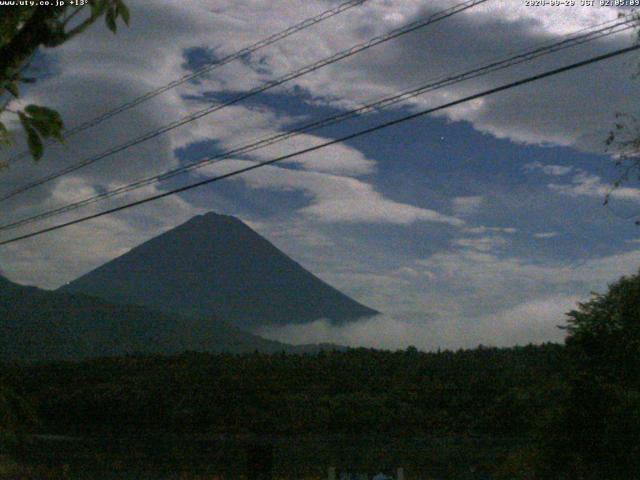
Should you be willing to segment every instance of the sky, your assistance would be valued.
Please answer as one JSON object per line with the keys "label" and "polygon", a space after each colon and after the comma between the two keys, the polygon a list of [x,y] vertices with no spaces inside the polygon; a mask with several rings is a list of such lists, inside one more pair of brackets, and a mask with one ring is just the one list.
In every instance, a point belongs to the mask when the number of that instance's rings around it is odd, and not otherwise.
{"label": "sky", "polygon": [[[632,180],[613,192],[608,207],[602,203],[612,183],[621,173],[605,150],[605,141],[619,114],[640,114],[638,98],[640,55],[634,53],[484,98],[162,200],[0,248],[0,269],[5,276],[20,283],[54,289],[158,234],[207,211],[235,215],[313,273],[383,315],[344,326],[332,326],[331,319],[259,332],[266,336],[295,343],[323,341],[386,348],[452,348],[562,341],[564,314],[623,275],[634,274],[640,266],[640,185]],[[0,222],[5,223],[212,155],[246,142],[288,130],[548,42],[619,15],[613,7],[529,7],[520,0],[491,0],[460,14],[375,47],[219,111],[4,202]],[[101,23],[59,48],[40,51],[30,69],[39,81],[25,88],[18,106],[35,103],[56,108],[71,127],[338,4],[334,1],[259,0],[129,0],[131,23],[113,35]],[[47,150],[41,162],[22,160],[0,173],[0,194],[220,101],[225,100],[371,38],[454,5],[457,1],[368,0],[363,4],[182,85]],[[632,44],[636,33],[629,32],[537,59],[520,66],[443,88],[395,106],[193,171],[188,175],[27,227],[0,234],[3,238],[60,222],[318,144],[511,81]],[[16,131],[17,143],[11,155],[25,146],[14,120],[3,118]]]}

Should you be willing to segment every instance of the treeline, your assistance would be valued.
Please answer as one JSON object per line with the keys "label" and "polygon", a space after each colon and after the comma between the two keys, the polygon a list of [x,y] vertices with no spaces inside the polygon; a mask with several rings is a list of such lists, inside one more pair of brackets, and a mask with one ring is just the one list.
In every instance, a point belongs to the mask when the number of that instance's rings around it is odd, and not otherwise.
{"label": "treeline", "polygon": [[71,435],[113,436],[130,433],[281,434],[300,439],[305,434],[393,435],[406,439],[420,436],[505,440],[513,447],[493,461],[494,478],[611,480],[640,478],[640,275],[620,278],[604,295],[596,295],[567,314],[565,346],[552,344],[510,348],[482,348],[453,352],[422,353],[413,348],[395,352],[362,349],[314,354],[222,354],[188,353],[174,356],[140,355],[32,365],[0,365],[0,434],[6,431],[18,436],[29,431]]}
{"label": "treeline", "polygon": [[247,354],[243,355],[188,353],[175,356],[133,355],[80,362],[61,362],[28,366],[3,366],[3,383],[31,405],[38,423],[33,430],[58,434],[138,433],[144,431],[183,433],[253,433],[284,434],[383,433],[409,435],[484,435],[528,438],[546,413],[567,395],[565,349],[557,344],[503,349],[487,348],[454,352],[422,353],[412,348],[395,352],[360,349],[304,355],[278,354]]}

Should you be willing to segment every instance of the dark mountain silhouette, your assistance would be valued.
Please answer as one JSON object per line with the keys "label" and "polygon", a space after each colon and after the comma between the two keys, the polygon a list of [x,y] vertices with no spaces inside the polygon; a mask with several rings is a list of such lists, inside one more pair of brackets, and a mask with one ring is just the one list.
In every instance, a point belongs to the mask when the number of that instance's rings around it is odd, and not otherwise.
{"label": "dark mountain silhouette", "polygon": [[340,323],[374,315],[375,311],[358,303],[316,277],[236,218],[228,216],[209,213],[195,218],[144,243],[63,287],[60,291],[85,293],[114,303],[142,305],[163,311],[190,315],[209,316],[213,315],[237,326],[250,329],[266,325],[279,325],[310,322],[322,318]]}
{"label": "dark mountain silhouette", "polygon": [[153,311],[145,307],[116,305],[88,296],[59,293],[18,285],[0,276],[0,360],[38,361],[67,359],[72,360],[92,357],[118,355],[129,353],[159,353],[168,354],[189,351],[225,352],[238,353],[258,351],[268,353],[285,351],[294,353],[311,352],[335,347],[317,345],[293,346],[261,338],[215,319],[165,314]]}

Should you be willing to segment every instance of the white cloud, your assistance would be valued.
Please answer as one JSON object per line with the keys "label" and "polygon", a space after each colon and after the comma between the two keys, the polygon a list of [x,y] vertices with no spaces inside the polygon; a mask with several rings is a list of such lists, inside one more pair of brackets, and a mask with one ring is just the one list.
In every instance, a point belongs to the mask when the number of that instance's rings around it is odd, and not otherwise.
{"label": "white cloud", "polygon": [[243,222],[260,234],[267,237],[271,242],[284,245],[282,248],[286,251],[290,251],[296,247],[303,252],[309,252],[310,247],[315,254],[326,255],[338,246],[336,240],[329,235],[321,231],[321,229],[314,225],[297,218],[286,221],[281,219],[274,222],[254,221],[243,219]]}
{"label": "white cloud", "polygon": [[575,169],[571,167],[564,167],[556,165],[545,165],[539,162],[532,162],[524,166],[524,171],[531,171],[538,170],[549,176],[556,177],[565,175],[574,171],[574,175],[568,180],[563,183],[555,182],[548,183],[548,188],[557,193],[572,197],[587,197],[598,198],[603,200],[608,196],[612,199],[637,202],[640,201],[640,188],[627,187],[623,186],[616,188],[611,184],[604,182],[600,176],[593,174],[582,169]]}
{"label": "white cloud", "polygon": [[[604,292],[609,284],[621,276],[636,273],[640,264],[640,251],[633,250],[620,254],[595,258],[579,264],[543,264],[512,257],[501,258],[489,253],[468,248],[434,255],[413,264],[407,264],[386,273],[328,273],[322,277],[367,304],[384,312],[381,316],[346,325],[332,325],[330,321],[320,320],[308,325],[291,325],[280,328],[265,329],[262,333],[273,338],[298,343],[327,341],[342,344],[398,348],[414,345],[424,349],[474,347],[481,343],[485,345],[507,345],[561,341],[565,332],[556,327],[565,323],[564,314],[589,297],[591,291]],[[401,305],[393,301],[402,297]]]}
{"label": "white cloud", "polygon": [[489,252],[504,246],[509,242],[503,237],[497,236],[487,236],[476,238],[458,238],[453,241],[453,246],[468,248],[482,252]]}
{"label": "white cloud", "polygon": [[437,320],[425,319],[421,321],[382,315],[344,325],[335,325],[326,320],[319,320],[309,324],[263,328],[259,333],[269,338],[295,344],[303,344],[325,342],[344,345],[394,349],[404,349],[411,344],[422,350],[472,348],[481,344],[487,346],[501,346],[524,345],[531,343],[561,342],[566,333],[557,327],[565,323],[564,313],[576,307],[577,297],[544,297],[488,316],[467,319],[451,318]]}
{"label": "white cloud", "polygon": [[[247,0],[217,2],[215,8],[205,1],[180,2],[162,1],[140,3],[132,6],[132,28],[122,28],[115,37],[103,28],[94,27],[90,41],[85,37],[51,53],[61,74],[45,82],[48,89],[66,86],[56,104],[79,119],[113,105],[113,98],[130,98],[147,88],[160,85],[183,74],[183,50],[195,47],[212,48],[217,56],[222,56],[264,38],[328,7],[328,3],[309,4],[278,0],[262,4]],[[470,58],[479,64],[510,52],[557,39],[569,32],[616,17],[618,10],[614,8],[577,8],[559,13],[556,8],[526,8],[522,5],[489,2],[430,27],[387,43],[295,80],[276,92],[290,92],[296,86],[312,96],[311,101],[336,105],[354,105],[389,94],[421,81],[470,68]],[[519,141],[538,143],[576,144],[582,138],[605,129],[616,111],[623,111],[632,90],[631,82],[611,82],[632,69],[616,62],[591,68],[592,74],[571,74],[466,105],[444,114],[454,119],[471,121],[479,130]],[[389,30],[453,5],[453,0],[442,1],[432,8],[413,0],[404,2],[371,1],[253,54],[245,62],[234,62],[212,72],[196,84],[188,84],[153,101],[154,108],[147,111],[163,111],[163,119],[176,118],[166,108],[188,109],[179,93],[200,94],[205,91],[242,91]],[[531,66],[450,87],[413,101],[415,105],[432,105],[532,71]],[[600,46],[568,51],[537,63],[536,69],[557,64],[625,43],[625,38],[602,40]],[[88,95],[82,95],[82,90],[90,87]],[[207,119],[191,126],[210,123]],[[74,102],[66,100],[73,92]]]}
{"label": "white cloud", "polygon": [[[619,11],[614,8],[577,8],[562,12],[554,8],[533,9],[507,2],[490,2],[432,26],[402,37],[296,80],[295,84],[312,95],[314,103],[326,102],[336,106],[357,105],[415,85],[420,82],[459,72],[517,51],[560,39],[569,32],[615,18]],[[624,111],[633,93],[631,82],[616,85],[617,79],[630,77],[633,67],[621,59],[608,62],[465,104],[443,113],[449,119],[470,121],[478,130],[520,142],[582,146],[589,137],[594,148],[601,149],[616,111]],[[294,39],[278,45],[256,59],[255,68],[269,68],[274,75],[299,66],[398,26],[452,5],[453,1],[441,2],[430,8],[418,2],[381,2],[369,2],[337,20],[331,36],[322,35],[320,28],[304,34],[305,42]],[[412,101],[415,107],[431,106],[553,67],[569,63],[629,43],[633,34],[602,40],[598,43],[568,50],[504,72],[443,89]],[[275,14],[286,16],[292,13],[283,11],[291,4],[280,0],[258,9],[255,15],[269,19]],[[246,17],[246,21],[234,23],[247,36],[252,17]],[[247,2],[239,1],[227,10],[240,13],[247,9]]]}
{"label": "white cloud", "polygon": [[469,234],[484,234],[488,233],[511,234],[515,234],[518,230],[513,227],[497,227],[481,226],[476,227],[467,227],[463,228],[463,232]]}
{"label": "white cloud", "polygon": [[[586,299],[591,291],[605,291],[608,284],[621,276],[636,273],[640,265],[640,251],[634,250],[619,254],[594,258],[580,263],[570,262],[543,262],[507,255],[499,256],[494,253],[470,248],[454,248],[449,251],[442,251],[413,262],[396,258],[396,264],[387,268],[381,267],[367,273],[342,272],[326,264],[324,270],[317,269],[325,280],[353,296],[360,301],[396,318],[408,318],[416,322],[443,320],[475,322],[477,318],[492,317],[503,311],[514,309],[521,305],[553,297],[565,297]],[[366,271],[364,266],[360,271]]]}
{"label": "white cloud", "polygon": [[548,239],[553,238],[559,235],[559,233],[557,232],[539,232],[541,233],[537,233],[533,234],[533,237],[539,239]]}
{"label": "white cloud", "polygon": [[[405,225],[420,221],[442,223],[459,227],[465,223],[460,219],[442,214],[432,210],[394,201],[385,197],[371,185],[358,179],[318,172],[294,170],[273,166],[267,166],[232,178],[253,188],[280,191],[303,191],[310,201],[309,205],[298,210],[304,215],[325,222],[342,222],[385,223]],[[255,162],[236,160],[228,160],[215,165],[205,170],[207,174],[228,172],[255,165]]]}
{"label": "white cloud", "polygon": [[[232,151],[245,145],[249,145],[287,132],[287,128],[301,119],[276,113],[263,107],[247,106],[230,106],[216,112],[214,120],[197,122],[191,128],[178,130],[172,134],[172,149],[183,148],[195,143],[214,139],[223,151]],[[319,171],[344,175],[360,176],[375,173],[377,164],[358,150],[347,145],[338,143],[285,160],[281,163],[297,165],[307,170]],[[246,153],[248,157],[261,161],[268,160],[299,151],[310,149],[334,140],[311,134],[298,134],[290,138]]]}
{"label": "white cloud", "polygon": [[572,178],[571,183],[551,183],[547,186],[555,192],[572,197],[578,197],[582,196],[605,199],[608,194],[613,199],[637,202],[640,201],[640,189],[631,187],[621,187],[613,189],[611,185],[604,183],[599,176],[588,173],[584,171],[581,171]]}
{"label": "white cloud", "polygon": [[602,291],[607,284],[621,275],[634,273],[640,265],[640,252],[632,251],[626,253],[592,259],[577,265],[536,263],[529,260],[512,257],[502,258],[490,253],[470,249],[466,250],[438,253],[418,262],[430,275],[432,285],[446,285],[445,294],[467,314],[484,310],[494,311],[499,306],[505,309],[540,298],[553,295],[570,296],[585,296],[591,291]]}
{"label": "white cloud", "polygon": [[536,161],[536,162],[527,163],[523,167],[525,171],[541,170],[544,174],[552,176],[561,176],[565,175],[569,173],[573,170],[573,167],[563,166],[558,165],[546,164],[546,165]]}
{"label": "white cloud", "polygon": [[[213,48],[217,56],[225,55],[327,8],[328,4],[307,5],[280,0],[263,4],[243,0],[212,5],[203,1],[181,2],[163,1],[132,4],[132,28],[121,28],[115,37],[101,25],[62,47],[46,51],[55,73],[28,90],[24,100],[48,104],[60,110],[70,126],[184,74],[184,51],[194,47]],[[291,82],[281,93],[297,87],[311,94],[313,101],[342,105],[356,104],[402,89],[409,83],[467,67],[469,57],[481,61],[500,52],[556,38],[572,29],[581,28],[598,19],[615,18],[616,8],[577,8],[569,15],[558,16],[556,9],[528,9],[521,6],[485,4],[412,35],[408,35]],[[241,91],[351,45],[431,13],[420,1],[396,2],[372,1],[251,55],[247,61],[229,64],[192,83],[176,88],[72,141],[64,148],[49,148],[46,159],[37,169],[30,165],[7,174],[6,182],[17,185],[24,179],[44,174],[82,156],[90,155],[202,107],[202,101],[184,100],[182,93],[202,99],[203,92]],[[627,104],[627,84],[607,80],[620,77],[621,71],[608,65],[599,69],[597,75],[581,75],[578,83],[570,75],[557,82],[556,89],[547,84],[512,92],[497,99],[483,100],[448,113],[450,118],[472,121],[479,130],[520,141],[570,144],[593,132],[594,124],[602,128],[604,120]],[[113,182],[160,171],[176,164],[172,150],[189,142],[215,138],[224,146],[281,129],[290,119],[277,117],[265,109],[237,107],[225,110],[104,161],[79,175],[96,183]],[[329,150],[292,161],[303,163],[306,168],[347,175],[372,173],[374,166],[371,161],[340,145]],[[466,86],[451,87],[414,103],[423,106],[486,86],[489,80],[478,80]],[[287,147],[280,146],[267,153],[259,153],[257,158],[319,143],[320,137],[302,136]],[[438,4],[438,10],[454,4],[453,0]],[[601,87],[616,84],[615,90]],[[622,41],[607,41],[612,46]]]}
{"label": "white cloud", "polygon": [[[301,166],[306,170],[310,170],[335,174],[359,176],[375,172],[375,162],[356,149],[340,144],[336,144],[287,160],[282,163],[296,164]],[[251,156],[260,161],[268,160],[294,152],[309,149],[328,142],[332,139],[323,138],[311,135],[300,135],[284,143],[261,149]]]}
{"label": "white cloud", "polygon": [[[60,111],[67,127],[72,127],[183,75],[183,49],[208,42],[209,17],[199,2],[189,2],[189,9],[185,4],[158,1],[131,4],[132,23],[130,28],[122,27],[115,36],[100,21],[85,33],[57,48],[43,50],[51,67],[50,75],[24,90],[22,102],[47,105]],[[68,139],[64,145],[48,146],[41,162],[22,161],[3,173],[1,181],[6,191],[45,176],[129,140],[178,118],[193,109],[193,105],[183,99],[180,88],[168,91],[148,102],[102,123],[97,127]],[[178,164],[174,155],[175,137],[169,133],[104,159],[65,178],[65,184],[83,183],[90,189],[97,187],[105,188],[164,171]],[[62,183],[51,182],[7,203],[4,215],[16,218],[16,212],[39,211],[44,204],[48,207],[58,206],[60,198],[53,196]],[[25,148],[22,141],[15,150]]]}
{"label": "white cloud", "polygon": [[465,196],[461,197],[456,197],[452,199],[454,214],[461,216],[468,216],[476,214],[480,209],[484,201],[483,196]]}
{"label": "white cloud", "polygon": [[[105,216],[33,238],[3,246],[0,250],[0,263],[7,276],[16,282],[35,285],[46,288],[55,288],[126,252],[131,248],[187,220],[193,216],[203,212],[178,197],[174,196],[113,215]],[[95,190],[77,178],[69,178],[59,183],[57,188],[53,191],[53,197],[66,202],[80,193],[95,194]],[[72,214],[53,221],[45,222],[38,226],[47,226],[76,217]],[[148,187],[139,194],[145,196],[159,192],[153,187]],[[83,214],[96,212],[100,209],[93,206],[83,210]],[[29,228],[11,232],[14,234],[28,232]]]}

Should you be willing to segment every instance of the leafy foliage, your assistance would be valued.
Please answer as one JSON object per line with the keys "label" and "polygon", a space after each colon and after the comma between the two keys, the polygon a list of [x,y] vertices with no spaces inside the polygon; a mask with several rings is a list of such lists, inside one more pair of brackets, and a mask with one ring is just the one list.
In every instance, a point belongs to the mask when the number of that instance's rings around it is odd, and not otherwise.
{"label": "leafy foliage", "polygon": [[640,313],[640,273],[630,277],[623,277],[611,286],[606,294],[594,294],[591,300],[580,305],[578,310],[571,311],[568,315],[568,327],[569,335],[567,343],[580,371],[595,375],[600,380],[607,382],[640,388]]}
{"label": "leafy foliage", "polygon": [[0,447],[4,446],[14,446],[22,442],[25,434],[37,424],[34,408],[30,401],[9,387],[0,378]]}
{"label": "leafy foliage", "polygon": [[388,352],[362,349],[304,354],[222,354],[188,353],[172,357],[140,355],[89,360],[81,363],[54,363],[22,369],[15,386],[29,393],[39,407],[38,415],[47,429],[60,433],[164,431],[190,433],[374,434],[460,434],[510,436],[523,437],[531,431],[541,413],[563,390],[561,375],[564,352],[560,345],[505,349],[488,349],[438,353]]}
{"label": "leafy foliage", "polygon": [[[23,109],[10,109],[11,100],[20,99],[20,83],[32,83],[35,79],[23,77],[23,72],[28,66],[32,57],[40,47],[55,48],[83,32],[104,14],[107,27],[115,34],[119,17],[128,26],[130,18],[129,10],[122,0],[89,0],[87,5],[74,6],[67,2],[62,6],[41,6],[19,5],[3,8],[3,15],[0,19],[0,98],[6,97],[0,109],[0,115],[7,113],[18,115],[22,127],[26,134],[29,150],[34,159],[39,160],[42,156],[44,147],[43,139],[52,138],[61,141],[64,126],[58,113],[45,107],[30,105]],[[0,145],[10,145],[12,139],[5,124],[0,121]],[[84,11],[88,12],[82,20],[76,21],[76,15]]]}
{"label": "leafy foliage", "polygon": [[606,294],[594,294],[592,299],[568,314],[567,356],[570,361],[569,393],[543,432],[545,440],[545,457],[541,465],[544,478],[564,478],[601,479],[639,478],[640,472],[640,274],[622,278],[611,286]]}
{"label": "leafy foliage", "polygon": [[[606,205],[610,202],[613,192],[624,184],[634,180],[640,180],[640,124],[637,111],[632,111],[623,113],[619,111],[616,115],[616,120],[605,142],[606,150],[612,155],[615,160],[615,165],[621,169],[621,173],[605,197],[604,204]],[[619,17],[625,16],[635,21],[637,32],[637,41],[640,42],[640,10],[635,8],[630,12],[620,12]],[[640,67],[632,77],[637,80],[640,76]],[[640,220],[636,220],[636,225],[640,225]]]}
{"label": "leafy foliage", "polygon": [[[341,352],[327,351],[316,354],[214,354],[189,352],[174,356],[132,355],[75,362],[59,362],[11,367],[14,389],[24,392],[38,407],[39,431],[89,439],[106,439],[109,444],[123,444],[131,451],[130,439],[139,438],[147,445],[156,437],[177,439],[171,448],[157,447],[149,451],[149,463],[156,463],[175,451],[179,457],[193,454],[196,439],[214,439],[206,453],[206,463],[218,462],[223,451],[239,438],[290,438],[281,458],[296,458],[305,467],[343,459],[346,465],[365,464],[377,468],[386,460],[391,467],[402,465],[413,471],[424,471],[437,478],[490,478],[481,472],[492,471],[512,452],[511,467],[523,457],[518,450],[529,448],[538,419],[564,395],[564,347],[552,344],[505,349],[485,348],[455,352],[423,353],[412,350],[394,352],[359,349]],[[69,462],[69,452],[57,445],[57,456]],[[279,478],[319,478],[294,474]]]}
{"label": "leafy foliage", "polygon": [[63,123],[59,113],[49,108],[33,105],[28,105],[23,112],[18,112],[20,121],[27,135],[27,140],[30,151],[35,160],[39,160],[42,156],[43,152],[43,144],[42,139],[45,138],[53,137],[60,141],[64,140],[62,136]]}
{"label": "leafy foliage", "polygon": [[[618,113],[616,116],[616,121],[605,142],[607,150],[612,154],[615,160],[615,164],[621,171],[619,177],[613,184],[604,201],[605,205],[609,203],[614,191],[619,188],[624,184],[636,180],[640,180],[640,122],[635,114],[627,113]],[[635,223],[640,225],[640,220]]]}

